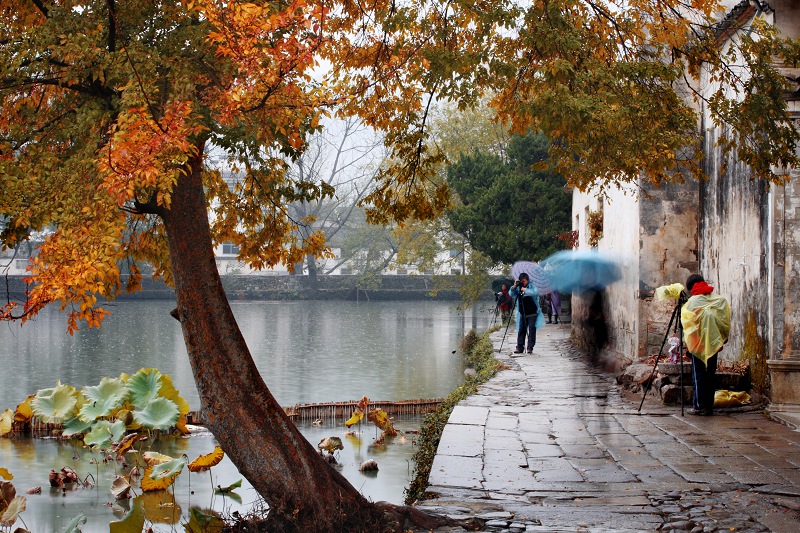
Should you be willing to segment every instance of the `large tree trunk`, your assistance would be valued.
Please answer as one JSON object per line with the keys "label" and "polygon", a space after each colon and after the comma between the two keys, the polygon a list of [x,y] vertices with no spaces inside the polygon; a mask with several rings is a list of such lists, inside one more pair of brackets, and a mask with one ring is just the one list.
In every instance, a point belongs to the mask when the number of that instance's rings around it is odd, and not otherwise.
{"label": "large tree trunk", "polygon": [[327,464],[296,428],[269,391],[258,371],[230,308],[216,268],[201,177],[202,155],[191,160],[186,174],[180,177],[173,191],[170,208],[162,213],[166,228],[177,303],[177,317],[181,323],[188,354],[201,401],[202,412],[209,428],[238,469],[270,506],[270,518],[278,521],[283,528],[305,531],[378,531],[382,513],[362,496],[343,476]]}

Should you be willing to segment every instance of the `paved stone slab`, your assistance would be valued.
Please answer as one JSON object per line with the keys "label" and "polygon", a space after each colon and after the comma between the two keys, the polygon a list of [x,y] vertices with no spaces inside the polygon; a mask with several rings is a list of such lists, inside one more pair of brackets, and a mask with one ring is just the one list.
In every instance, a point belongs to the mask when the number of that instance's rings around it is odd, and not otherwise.
{"label": "paved stone slab", "polygon": [[483,473],[483,462],[481,457],[461,457],[437,454],[431,467],[429,482],[431,486],[446,486],[478,489],[482,489]]}
{"label": "paved stone slab", "polygon": [[489,413],[489,409],[482,407],[467,406],[461,405],[457,405],[453,410],[448,421],[449,424],[461,424],[478,425],[482,426],[485,425]]}
{"label": "paved stone slab", "polygon": [[[800,434],[755,412],[726,410],[709,417],[684,416],[679,408],[660,405],[657,398],[648,396],[639,411],[640,399],[622,395],[612,376],[595,367],[568,344],[569,327],[560,325],[540,330],[534,357],[511,358],[507,352],[496,355],[509,367],[456,407],[445,428],[431,473],[429,490],[439,497],[434,501],[462,517],[468,508],[472,515],[494,513],[484,526],[485,531],[693,531],[796,531],[800,516]],[[491,337],[497,349],[502,339],[501,331]]]}
{"label": "paved stone slab", "polygon": [[454,424],[447,424],[442,434],[437,450],[437,455],[444,455],[470,457],[478,457],[483,454],[484,436],[484,432],[483,427],[477,426]]}

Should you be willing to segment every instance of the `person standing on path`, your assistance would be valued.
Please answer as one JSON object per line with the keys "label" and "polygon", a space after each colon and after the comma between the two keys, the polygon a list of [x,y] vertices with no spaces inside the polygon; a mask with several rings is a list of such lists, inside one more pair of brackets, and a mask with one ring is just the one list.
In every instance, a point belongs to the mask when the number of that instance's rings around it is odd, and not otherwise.
{"label": "person standing on path", "polygon": [[496,294],[497,307],[501,315],[502,324],[505,324],[509,321],[513,304],[513,298],[509,292],[508,284],[502,284],[500,292]]}
{"label": "person standing on path", "polygon": [[554,290],[549,294],[550,298],[550,303],[554,321],[555,325],[559,323],[559,319],[561,312],[561,296],[559,292]]}
{"label": "person standing on path", "polygon": [[693,408],[687,412],[692,415],[709,416],[713,414],[715,387],[715,377],[717,365],[717,355],[727,341],[730,329],[731,309],[727,299],[713,292],[714,288],[706,283],[702,275],[694,274],[687,279],[686,290],[692,295],[681,309],[681,323],[684,334],[684,341],[691,356],[694,388]]}
{"label": "person standing on path", "polygon": [[517,328],[517,342],[514,354],[520,354],[524,353],[526,337],[527,337],[527,353],[531,355],[536,342],[536,329],[541,327],[544,323],[544,317],[538,305],[539,295],[538,291],[530,282],[528,274],[523,272],[519,275],[519,279],[515,282],[509,293],[515,300],[517,304],[516,322]]}

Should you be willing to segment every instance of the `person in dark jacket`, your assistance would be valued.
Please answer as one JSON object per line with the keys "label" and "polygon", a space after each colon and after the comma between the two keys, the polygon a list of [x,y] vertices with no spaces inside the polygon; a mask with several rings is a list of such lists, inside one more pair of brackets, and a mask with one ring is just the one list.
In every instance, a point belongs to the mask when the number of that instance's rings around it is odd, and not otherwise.
{"label": "person in dark jacket", "polygon": [[544,323],[544,317],[538,305],[539,294],[535,286],[531,285],[528,274],[522,272],[509,292],[512,297],[516,299],[517,305],[516,321],[517,327],[517,343],[514,354],[523,354],[526,347],[525,341],[527,336],[527,353],[532,354],[536,341],[536,329],[541,327]]}

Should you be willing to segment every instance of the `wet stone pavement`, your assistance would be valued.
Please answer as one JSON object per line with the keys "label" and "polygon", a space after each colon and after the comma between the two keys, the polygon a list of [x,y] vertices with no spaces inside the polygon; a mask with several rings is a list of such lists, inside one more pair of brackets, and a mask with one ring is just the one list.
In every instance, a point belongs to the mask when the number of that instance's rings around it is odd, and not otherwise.
{"label": "wet stone pavement", "polygon": [[[627,395],[618,388],[613,375],[593,366],[584,355],[570,347],[568,325],[546,325],[539,333],[533,355],[511,356],[514,346],[513,332],[509,332],[497,357],[508,367],[455,408],[443,433],[432,468],[428,491],[436,497],[419,504],[421,508],[457,518],[481,517],[485,531],[535,532],[580,531],[758,531],[800,532],[800,432],[771,419],[763,410],[718,410],[712,417],[681,416],[680,408],[665,406],[649,395],[639,413],[640,396]],[[502,339],[503,330],[491,335],[497,352]],[[462,531],[457,526],[437,531]]]}

